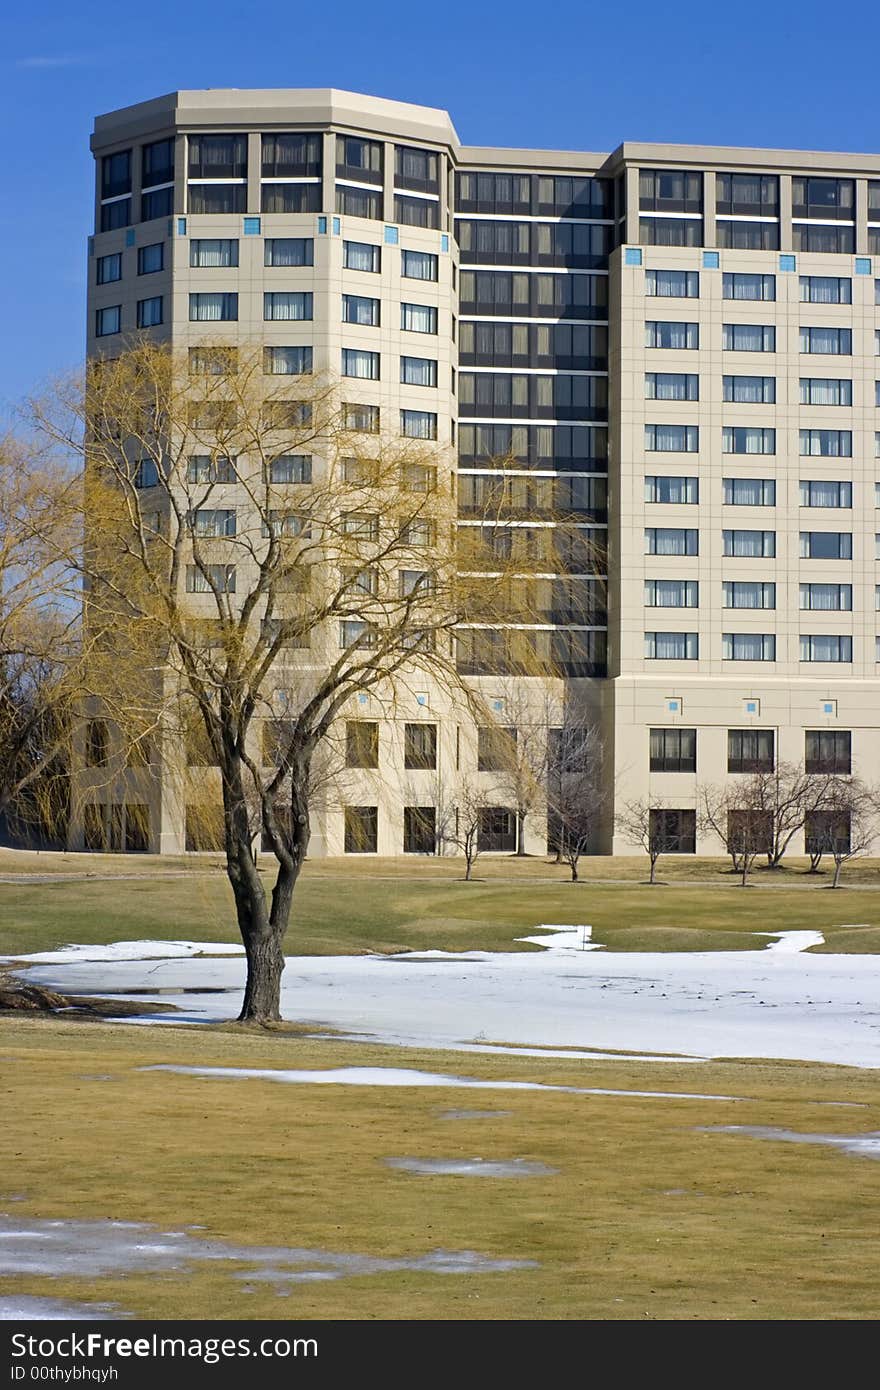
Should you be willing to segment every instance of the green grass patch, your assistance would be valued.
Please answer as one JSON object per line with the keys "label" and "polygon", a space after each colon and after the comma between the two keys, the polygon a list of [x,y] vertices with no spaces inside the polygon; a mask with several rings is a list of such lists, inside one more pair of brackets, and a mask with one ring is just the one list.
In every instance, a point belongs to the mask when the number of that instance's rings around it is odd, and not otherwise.
{"label": "green grass patch", "polygon": [[[541,923],[591,924],[594,940],[614,950],[675,950],[760,949],[765,943],[750,933],[814,928],[827,934],[831,950],[874,953],[880,950],[880,886],[845,887],[831,893],[800,874],[743,890],[722,876],[706,882],[686,881],[659,886],[586,880],[578,884],[545,877],[546,864],[532,869],[532,877],[498,876],[467,884],[453,877],[441,860],[407,863],[407,875],[366,873],[349,861],[318,861],[307,865],[297,891],[285,949],[291,954],[349,954],[411,950],[540,950],[517,940]],[[161,861],[140,862],[141,875],[128,880],[66,878],[60,874],[45,882],[0,882],[0,956],[45,950],[73,942],[94,944],[137,939],[235,942],[239,940],[228,882],[222,869],[163,878]]]}

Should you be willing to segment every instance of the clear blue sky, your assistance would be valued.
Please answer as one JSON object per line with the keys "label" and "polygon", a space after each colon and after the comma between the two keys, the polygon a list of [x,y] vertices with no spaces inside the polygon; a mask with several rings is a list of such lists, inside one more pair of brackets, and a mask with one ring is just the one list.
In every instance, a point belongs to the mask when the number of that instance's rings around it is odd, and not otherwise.
{"label": "clear blue sky", "polygon": [[862,0],[850,5],[772,0],[675,0],[664,6],[653,0],[556,0],[535,6],[520,0],[446,0],[446,4],[352,2],[246,6],[239,0],[155,0],[134,6],[99,0],[43,0],[42,4],[19,3],[4,21],[0,55],[0,102],[7,134],[0,213],[5,331],[0,339],[0,411],[50,376],[77,365],[83,352],[86,237],[90,229],[92,162],[88,142],[94,115],[180,88],[330,86],[447,108],[464,143],[609,150],[625,139],[880,152],[878,89],[880,5]]}

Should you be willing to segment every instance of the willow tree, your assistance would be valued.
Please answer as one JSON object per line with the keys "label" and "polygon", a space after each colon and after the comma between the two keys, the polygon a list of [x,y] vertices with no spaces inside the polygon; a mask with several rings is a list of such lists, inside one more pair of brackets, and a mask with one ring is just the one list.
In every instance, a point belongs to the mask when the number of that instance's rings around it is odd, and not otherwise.
{"label": "willow tree", "polygon": [[81,536],[81,494],[77,477],[67,467],[9,435],[0,440],[0,817],[20,830],[63,835],[69,771],[69,741],[72,718],[82,690],[82,640],[77,572],[66,558]]}
{"label": "willow tree", "polygon": [[[87,589],[85,624],[95,649],[117,659],[103,668],[109,710],[131,706],[131,668],[143,673],[134,724],[151,722],[158,732],[162,778],[186,777],[185,747],[194,723],[219,773],[223,852],[247,959],[247,980],[241,1020],[278,1021],[284,940],[309,837],[315,787],[337,721],[356,696],[369,691],[392,703],[401,687],[420,688],[428,677],[455,699],[473,700],[457,670],[453,630],[464,605],[471,620],[492,620],[508,576],[505,564],[480,565],[479,542],[470,557],[471,580],[460,579],[453,543],[455,511],[449,461],[437,443],[383,434],[378,407],[346,400],[345,384],[308,375],[275,375],[261,350],[204,345],[181,352],[138,342],[116,359],[92,364],[83,391],[72,385],[37,410],[40,425],[64,449],[78,451],[84,464],[87,534],[80,561]],[[275,867],[268,891],[252,852],[255,830]]]}

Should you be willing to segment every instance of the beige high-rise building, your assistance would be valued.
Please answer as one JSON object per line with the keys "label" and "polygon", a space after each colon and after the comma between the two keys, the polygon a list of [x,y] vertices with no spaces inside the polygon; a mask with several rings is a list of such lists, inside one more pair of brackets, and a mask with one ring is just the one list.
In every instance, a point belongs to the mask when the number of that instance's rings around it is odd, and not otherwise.
{"label": "beige high-rise building", "polygon": [[[180,347],[246,339],[274,349],[283,370],[350,371],[354,400],[454,454],[460,526],[485,524],[485,505],[502,465],[509,482],[509,515],[497,523],[502,547],[513,530],[568,523],[528,620],[514,627],[541,677],[506,674],[509,629],[462,628],[458,667],[495,704],[501,724],[573,701],[603,729],[609,809],[595,849],[634,852],[614,829],[614,807],[637,798],[661,802],[665,828],[682,852],[719,853],[719,842],[697,832],[698,789],[784,762],[872,779],[880,753],[880,156],[625,143],[610,154],[463,147],[446,112],[333,90],[180,91],[95,120],[96,202],[89,265],[89,353],[104,353],[141,330]],[[358,773],[357,806],[376,806],[367,849],[387,855],[426,849],[408,812],[425,807],[439,780],[482,777],[476,732],[450,726],[444,702],[428,690],[413,711],[374,712],[382,768]],[[74,841],[179,851],[188,843],[180,800],[151,792],[147,838],[125,834],[125,800],[143,795],[123,780],[102,812],[74,830]],[[500,787],[483,843],[497,851],[515,848],[517,820]],[[340,803],[317,819],[311,852],[343,853],[347,810]],[[547,813],[537,805],[523,827],[528,851],[546,848]]]}

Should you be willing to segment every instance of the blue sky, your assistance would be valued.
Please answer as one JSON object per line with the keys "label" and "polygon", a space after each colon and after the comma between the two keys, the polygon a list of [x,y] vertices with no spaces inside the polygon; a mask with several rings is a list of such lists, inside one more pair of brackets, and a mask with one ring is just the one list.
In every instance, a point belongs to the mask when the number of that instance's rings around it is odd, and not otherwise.
{"label": "blue sky", "polygon": [[808,0],[792,7],[773,0],[722,3],[565,0],[534,7],[519,0],[449,0],[443,5],[351,2],[250,6],[228,0],[155,0],[137,5],[45,0],[41,6],[18,5],[4,23],[0,62],[0,101],[7,137],[0,224],[5,332],[0,340],[0,410],[81,360],[84,339],[85,253],[91,211],[92,163],[88,142],[94,115],[180,88],[332,86],[448,108],[465,143],[610,150],[624,138],[880,152],[877,71],[880,7],[862,0],[844,7]]}

